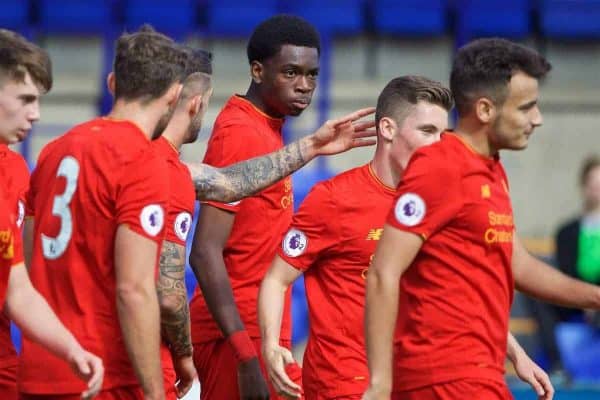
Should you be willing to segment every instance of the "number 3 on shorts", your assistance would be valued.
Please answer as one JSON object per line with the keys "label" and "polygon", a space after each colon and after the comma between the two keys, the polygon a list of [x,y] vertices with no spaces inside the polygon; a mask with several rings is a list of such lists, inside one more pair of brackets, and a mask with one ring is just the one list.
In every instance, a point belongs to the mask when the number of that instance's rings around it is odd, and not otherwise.
{"label": "number 3 on shorts", "polygon": [[77,187],[77,181],[79,173],[79,164],[77,160],[71,156],[67,156],[60,162],[57,173],[57,177],[63,176],[66,180],[66,184],[64,193],[60,195],[55,195],[52,210],[52,214],[61,219],[61,227],[57,237],[49,237],[43,234],[41,235],[42,241],[43,254],[45,258],[53,260],[61,256],[65,251],[72,236],[72,217],[69,205]]}

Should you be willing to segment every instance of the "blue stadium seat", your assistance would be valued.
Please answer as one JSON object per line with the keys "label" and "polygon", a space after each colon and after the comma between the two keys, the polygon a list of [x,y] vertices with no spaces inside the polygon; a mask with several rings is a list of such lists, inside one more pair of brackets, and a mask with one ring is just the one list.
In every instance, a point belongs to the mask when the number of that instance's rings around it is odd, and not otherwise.
{"label": "blue stadium seat", "polygon": [[531,5],[530,0],[488,0],[484,1],[476,0],[454,0],[454,7],[456,15],[456,24],[457,43],[459,46],[474,38],[479,37],[501,36],[516,39],[520,39],[526,37],[531,31],[530,17],[531,11]]}
{"label": "blue stadium seat", "polygon": [[547,37],[554,38],[585,39],[600,38],[600,0],[541,0],[539,6],[540,28],[543,34]]}
{"label": "blue stadium seat", "polygon": [[242,37],[247,38],[258,24],[278,12],[278,4],[277,0],[256,0],[252,1],[244,0],[211,0],[207,7],[206,14],[207,22],[207,34],[215,36]]}
{"label": "blue stadium seat", "polygon": [[287,2],[282,9],[284,12],[300,16],[314,24],[321,33],[346,34],[358,34],[362,32],[365,26],[364,8],[364,4],[362,0],[306,0],[299,2]]}
{"label": "blue stadium seat", "polygon": [[372,4],[372,12],[375,31],[379,33],[399,35],[415,35],[420,36],[443,35],[447,28],[447,0],[374,0]]}
{"label": "blue stadium seat", "polygon": [[556,329],[556,336],[557,344],[563,364],[575,381],[596,381],[600,380],[600,332],[585,323],[560,323]]}
{"label": "blue stadium seat", "polygon": [[25,35],[29,35],[30,25],[30,5],[29,1],[21,0],[4,0],[2,3],[2,10],[0,13],[0,27],[3,28],[19,32]]}
{"label": "blue stadium seat", "polygon": [[103,34],[108,31],[114,29],[115,22],[114,7],[113,0],[88,0],[84,1],[78,0],[39,0],[38,4],[40,29],[42,34]]}
{"label": "blue stadium seat", "polygon": [[159,31],[164,33],[176,39],[181,39],[198,29],[198,2],[195,0],[126,0],[123,13],[125,26],[129,30],[136,30],[145,23],[149,23]]}

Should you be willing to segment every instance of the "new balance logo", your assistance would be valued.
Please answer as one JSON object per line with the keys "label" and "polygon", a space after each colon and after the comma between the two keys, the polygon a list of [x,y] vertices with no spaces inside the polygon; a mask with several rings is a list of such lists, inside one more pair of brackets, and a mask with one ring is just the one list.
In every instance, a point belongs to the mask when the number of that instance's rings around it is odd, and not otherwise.
{"label": "new balance logo", "polygon": [[370,241],[368,240],[379,241],[383,232],[383,228],[380,228],[376,229],[371,229],[368,233],[366,239],[366,240]]}

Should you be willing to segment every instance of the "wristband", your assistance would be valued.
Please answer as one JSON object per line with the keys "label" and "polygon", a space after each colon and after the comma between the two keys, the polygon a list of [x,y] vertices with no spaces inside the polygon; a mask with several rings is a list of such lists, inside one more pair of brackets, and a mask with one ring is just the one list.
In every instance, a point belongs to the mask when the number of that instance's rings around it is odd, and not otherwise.
{"label": "wristband", "polygon": [[244,331],[238,331],[230,335],[227,339],[233,350],[235,358],[239,363],[243,363],[253,358],[257,357],[257,354],[254,345],[247,332],[248,331],[242,330]]}

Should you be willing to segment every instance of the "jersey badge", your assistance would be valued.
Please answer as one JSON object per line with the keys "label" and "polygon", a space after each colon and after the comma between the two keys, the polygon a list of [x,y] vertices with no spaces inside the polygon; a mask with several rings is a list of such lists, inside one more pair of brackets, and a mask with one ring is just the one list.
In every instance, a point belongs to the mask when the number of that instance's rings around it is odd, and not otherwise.
{"label": "jersey badge", "polygon": [[426,212],[426,206],[424,201],[419,195],[412,193],[405,193],[397,201],[394,209],[396,218],[399,223],[408,226],[414,226],[421,222]]}
{"label": "jersey badge", "polygon": [[297,229],[290,229],[285,236],[282,243],[282,247],[285,254],[290,257],[297,257],[302,254],[303,254],[306,249],[308,242],[306,235],[301,231]]}
{"label": "jersey badge", "polygon": [[164,211],[161,206],[156,204],[152,204],[147,206],[143,208],[140,215],[140,219],[141,225],[145,232],[151,236],[155,236],[162,230],[164,222]]}
{"label": "jersey badge", "polygon": [[19,199],[18,204],[18,214],[16,223],[19,228],[22,226],[24,220],[25,214],[25,206],[23,201]]}
{"label": "jersey badge", "polygon": [[177,215],[174,224],[174,230],[178,238],[183,241],[186,241],[191,226],[192,220],[192,216],[187,212],[182,212]]}

